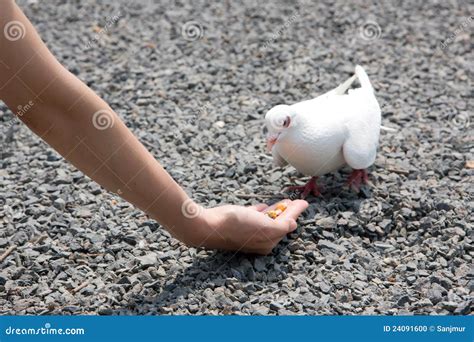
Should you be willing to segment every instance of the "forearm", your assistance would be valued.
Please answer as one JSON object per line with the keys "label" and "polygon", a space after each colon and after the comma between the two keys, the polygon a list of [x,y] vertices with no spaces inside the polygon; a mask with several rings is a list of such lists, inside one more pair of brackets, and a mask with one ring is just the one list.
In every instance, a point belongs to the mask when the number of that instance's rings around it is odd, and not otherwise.
{"label": "forearm", "polygon": [[[27,112],[22,118],[24,122],[64,157],[87,175],[105,188],[115,193],[144,211],[184,239],[183,235],[178,232],[190,223],[181,213],[181,206],[188,198],[186,194],[129,130],[111,108],[76,78],[72,76],[60,77],[51,88],[51,96],[44,97],[44,102],[33,106],[31,112]],[[79,93],[83,93],[80,101],[69,110],[64,106],[51,105],[54,93],[71,103],[75,102]]]}
{"label": "forearm", "polygon": [[[128,129],[111,108],[83,83],[59,64],[44,45],[27,19],[16,6],[8,1],[2,3],[2,27],[11,20],[21,21],[27,31],[23,39],[12,41],[1,38],[0,45],[0,81],[0,95],[9,108],[39,136],[79,169],[107,189],[114,192],[155,218],[181,240],[193,242],[196,238],[197,230],[188,228],[200,223],[197,218],[192,221],[182,214],[182,205],[188,198],[186,194]],[[23,110],[18,111],[18,106],[22,106]]]}

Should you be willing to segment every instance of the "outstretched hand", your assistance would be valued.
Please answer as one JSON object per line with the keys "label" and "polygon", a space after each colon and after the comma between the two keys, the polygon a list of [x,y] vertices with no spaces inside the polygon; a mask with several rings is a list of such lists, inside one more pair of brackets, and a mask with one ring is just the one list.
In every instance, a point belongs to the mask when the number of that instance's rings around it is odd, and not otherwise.
{"label": "outstretched hand", "polygon": [[[109,191],[119,194],[123,198],[155,219],[173,235],[189,245],[266,254],[288,233],[296,229],[296,219],[308,205],[305,201],[287,201],[288,208],[275,221],[263,213],[269,209],[265,204],[251,207],[229,206],[201,210],[132,133],[108,104],[58,62],[41,39],[31,23],[14,1],[0,1],[0,28],[12,23],[18,24],[24,32],[20,39],[9,39],[6,33],[0,35],[0,98],[13,112],[32,101],[31,94],[41,94],[41,101],[37,101],[23,114],[16,115],[39,136],[79,169]],[[197,211],[186,212],[188,204]]]}
{"label": "outstretched hand", "polygon": [[248,207],[229,205],[222,206],[204,210],[203,215],[205,218],[206,228],[201,235],[202,240],[192,244],[211,248],[240,251],[243,252],[261,254],[269,254],[276,245],[289,233],[297,228],[296,218],[307,208],[308,204],[305,200],[284,200],[279,203],[285,203],[288,207],[277,218],[272,219],[265,213],[275,208],[278,202],[270,207],[263,203]]}

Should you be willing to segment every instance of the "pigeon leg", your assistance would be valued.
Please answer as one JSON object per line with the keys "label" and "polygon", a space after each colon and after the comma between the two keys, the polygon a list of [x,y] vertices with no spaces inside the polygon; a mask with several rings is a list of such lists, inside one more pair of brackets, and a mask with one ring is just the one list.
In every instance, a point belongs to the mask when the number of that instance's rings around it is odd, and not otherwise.
{"label": "pigeon leg", "polygon": [[369,182],[368,179],[368,174],[366,170],[364,169],[356,169],[354,170],[353,170],[349,177],[347,181],[347,185],[355,191],[358,192],[360,191],[361,184],[366,184]]}
{"label": "pigeon leg", "polygon": [[284,189],[284,191],[288,192],[289,191],[294,191],[299,192],[301,193],[300,197],[302,198],[300,199],[304,199],[311,193],[315,196],[319,196],[320,194],[319,188],[316,182],[317,181],[317,177],[313,177],[303,186],[291,186]]}

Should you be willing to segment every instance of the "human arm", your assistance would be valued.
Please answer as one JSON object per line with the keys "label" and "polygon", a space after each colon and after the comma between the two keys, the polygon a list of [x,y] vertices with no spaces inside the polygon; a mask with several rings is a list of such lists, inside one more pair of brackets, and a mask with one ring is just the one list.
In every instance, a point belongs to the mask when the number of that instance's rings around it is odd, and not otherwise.
{"label": "human arm", "polygon": [[[80,170],[108,190],[116,193],[157,220],[174,236],[189,245],[213,248],[239,250],[267,254],[275,244],[290,231],[296,228],[295,218],[308,206],[305,201],[292,201],[284,215],[274,221],[259,211],[265,206],[247,208],[236,206],[226,206],[208,209],[202,209],[188,197],[182,189],[137,139],[108,105],[87,86],[62,66],[50,52],[20,8],[11,0],[0,0],[0,97],[15,114],[34,132]],[[16,108],[30,104],[27,111],[18,112]],[[11,29],[16,27],[20,35],[16,36]],[[192,212],[196,211],[198,215],[186,214],[186,210]]]}

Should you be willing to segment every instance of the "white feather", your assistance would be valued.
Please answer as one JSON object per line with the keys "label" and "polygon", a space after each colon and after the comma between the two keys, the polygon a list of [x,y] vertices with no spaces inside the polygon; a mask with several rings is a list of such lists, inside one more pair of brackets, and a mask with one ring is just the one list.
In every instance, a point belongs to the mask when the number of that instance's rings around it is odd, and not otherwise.
{"label": "white feather", "polygon": [[[267,126],[271,134],[278,136],[272,148],[272,154],[277,165],[288,163],[305,175],[316,176],[334,171],[347,164],[355,169],[364,169],[370,166],[375,160],[381,126],[381,111],[368,77],[362,67],[356,66],[355,75],[334,89],[314,99],[301,102],[288,106],[277,106],[266,114]],[[291,116],[291,124],[287,127],[280,127],[275,125],[275,120],[280,120],[285,115]],[[362,87],[346,91],[357,77]]]}

